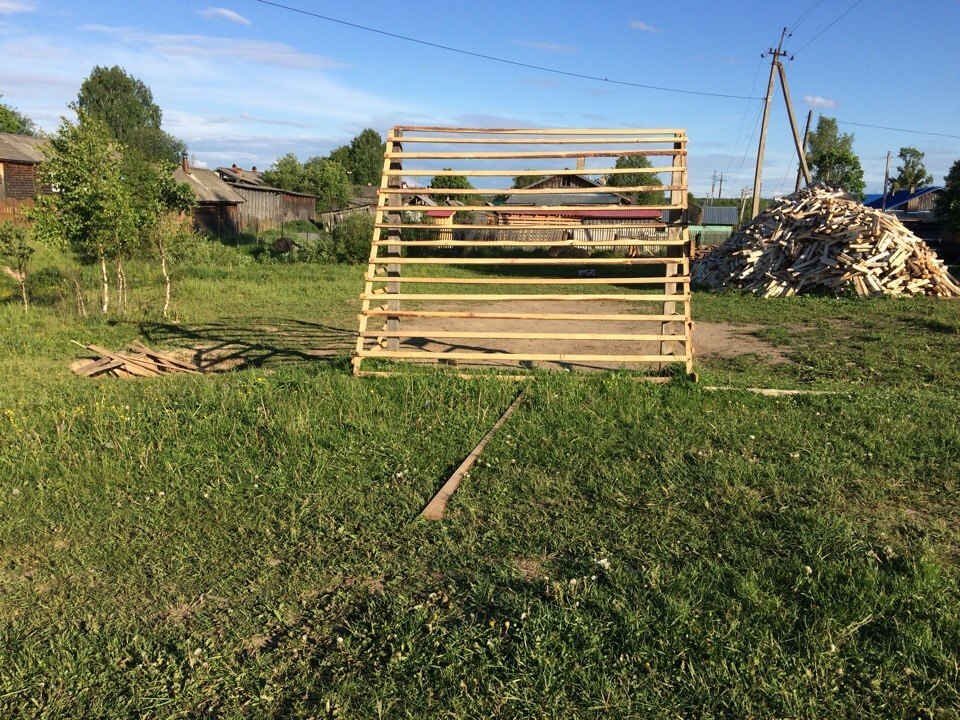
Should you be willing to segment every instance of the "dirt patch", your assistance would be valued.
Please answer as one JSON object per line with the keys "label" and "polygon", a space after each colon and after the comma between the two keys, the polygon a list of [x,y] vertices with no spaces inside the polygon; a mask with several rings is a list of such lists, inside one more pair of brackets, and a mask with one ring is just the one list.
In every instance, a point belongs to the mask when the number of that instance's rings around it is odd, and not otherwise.
{"label": "dirt patch", "polygon": [[[429,350],[438,354],[460,351],[502,353],[539,353],[581,355],[660,355],[660,342],[655,340],[605,339],[554,339],[474,338],[452,339],[431,337],[430,332],[476,331],[488,334],[526,332],[577,334],[660,334],[661,321],[605,320],[579,320],[574,317],[560,320],[524,320],[480,317],[476,318],[418,318],[401,320],[401,329],[416,328],[424,337],[401,339],[400,350]],[[694,328],[693,340],[695,357],[734,357],[742,355],[756,355],[771,363],[791,362],[776,346],[751,334],[763,326],[696,322]],[[609,315],[652,314],[661,312],[662,304],[641,302],[545,301],[517,301],[508,303],[480,303],[460,304],[446,309],[483,313],[507,312],[538,314],[605,314]],[[534,362],[537,367],[557,369],[649,369],[650,364],[631,363],[571,362]],[[518,363],[493,359],[481,363],[459,361],[458,365],[477,364],[516,367]],[[682,333],[681,327],[675,324],[670,332]]]}

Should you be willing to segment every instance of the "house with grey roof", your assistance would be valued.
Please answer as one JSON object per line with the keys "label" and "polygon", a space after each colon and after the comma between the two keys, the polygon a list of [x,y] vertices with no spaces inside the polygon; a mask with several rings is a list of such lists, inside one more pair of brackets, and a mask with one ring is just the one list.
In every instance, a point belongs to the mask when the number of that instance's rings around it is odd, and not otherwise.
{"label": "house with grey roof", "polygon": [[45,138],[7,133],[0,133],[0,201],[29,201],[35,198],[39,189],[37,183],[37,167],[44,157],[42,148],[50,142]]}

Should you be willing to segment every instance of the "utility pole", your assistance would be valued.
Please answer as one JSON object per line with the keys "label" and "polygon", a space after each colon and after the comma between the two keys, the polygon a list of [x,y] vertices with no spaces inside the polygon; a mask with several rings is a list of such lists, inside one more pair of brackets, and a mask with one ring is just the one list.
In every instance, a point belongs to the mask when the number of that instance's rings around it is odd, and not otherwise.
{"label": "utility pole", "polygon": [[717,198],[718,200],[722,199],[722,189],[724,178],[723,171],[719,175],[719,183],[718,194]]}
{"label": "utility pole", "polygon": [[886,212],[887,192],[889,178],[891,157],[891,153],[889,150],[886,155],[886,164],[884,181],[883,186],[882,207],[882,211]]}
{"label": "utility pole", "polygon": [[799,165],[805,180],[808,185],[810,184],[810,175],[806,160],[805,153],[796,122],[790,97],[785,69],[782,63],[778,61],[776,63],[781,83],[781,87],[798,156]]}
{"label": "utility pole", "polygon": [[714,192],[717,178],[717,174],[718,173],[714,172],[711,177],[711,188],[709,198],[712,203],[714,196]]}
{"label": "utility pole", "polygon": [[776,49],[770,48],[768,53],[762,54],[761,58],[770,53],[771,59],[771,64],[767,90],[765,95],[760,136],[755,169],[755,174],[753,186],[753,197],[751,219],[759,214],[760,208],[762,177],[762,168],[771,101],[779,57],[787,55],[782,49],[784,40],[790,36],[786,27],[782,31],[780,40]]}
{"label": "utility pole", "polygon": [[[802,149],[805,157],[805,153],[809,140],[809,136],[813,113],[811,109],[808,113],[803,139],[803,145]],[[798,166],[797,176],[796,180],[795,191],[799,191],[802,177],[803,177],[802,168]]]}
{"label": "utility pole", "polygon": [[738,224],[742,224],[743,220],[743,215],[745,207],[748,188],[743,188],[741,191],[741,198],[740,207],[738,215]]}

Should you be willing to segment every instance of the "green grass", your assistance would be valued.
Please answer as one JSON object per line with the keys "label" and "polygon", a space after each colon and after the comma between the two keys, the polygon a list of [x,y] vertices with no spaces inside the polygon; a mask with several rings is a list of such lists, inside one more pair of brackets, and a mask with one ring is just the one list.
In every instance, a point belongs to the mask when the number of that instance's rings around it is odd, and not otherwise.
{"label": "green grass", "polygon": [[[255,264],[180,269],[175,291],[176,324],[155,316],[156,280],[149,265],[134,266],[136,311],[108,322],[76,319],[65,304],[41,305],[26,319],[11,297],[0,310],[0,717],[277,717],[956,717],[960,710],[960,422],[956,416],[959,306],[953,302],[759,298],[696,294],[696,319],[752,323],[793,362],[772,366],[758,358],[703,362],[698,369],[707,383],[836,389],[841,394],[774,399],[741,392],[711,392],[687,382],[651,387],[619,374],[537,377],[524,404],[490,445],[453,500],[442,524],[415,521],[419,509],[512,399],[518,387],[494,380],[464,381],[439,372],[361,381],[347,374],[340,330],[353,330],[361,285],[357,266]],[[245,371],[158,381],[88,381],[69,374],[76,338],[116,347],[137,336],[163,346],[232,341],[260,364]],[[314,360],[303,351],[326,344],[333,356]]]}

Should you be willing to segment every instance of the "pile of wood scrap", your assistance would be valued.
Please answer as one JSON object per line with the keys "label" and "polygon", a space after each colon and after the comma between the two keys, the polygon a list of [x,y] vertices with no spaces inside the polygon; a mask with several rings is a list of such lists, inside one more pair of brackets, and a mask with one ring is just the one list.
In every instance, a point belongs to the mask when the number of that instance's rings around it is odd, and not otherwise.
{"label": "pile of wood scrap", "polygon": [[816,186],[801,190],[778,201],[712,252],[694,264],[692,275],[693,282],[715,288],[737,287],[765,297],[789,296],[806,292],[855,292],[858,296],[889,295],[952,297],[960,296],[960,287],[931,249],[893,216],[851,200],[841,191]]}
{"label": "pile of wood scrap", "polygon": [[76,375],[90,377],[117,377],[122,378],[155,377],[176,373],[200,373],[196,367],[154,350],[139,342],[130,343],[122,352],[113,352],[97,345],[78,343],[74,343],[95,354],[96,358],[80,360],[70,367]]}

